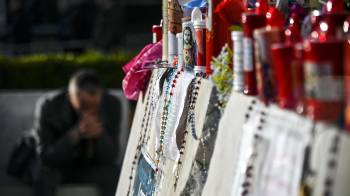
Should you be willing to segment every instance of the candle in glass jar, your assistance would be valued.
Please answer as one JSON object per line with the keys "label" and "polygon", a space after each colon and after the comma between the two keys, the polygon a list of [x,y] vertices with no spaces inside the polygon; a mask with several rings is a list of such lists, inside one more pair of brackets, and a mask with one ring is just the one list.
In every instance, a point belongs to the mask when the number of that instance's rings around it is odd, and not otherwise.
{"label": "candle in glass jar", "polygon": [[179,34],[176,34],[178,45],[178,56],[177,60],[178,64],[178,67],[181,68],[183,67],[183,62],[184,64],[183,59],[183,38],[182,33],[177,33]]}
{"label": "candle in glass jar", "polygon": [[168,61],[170,65],[170,66],[174,66],[175,61],[175,57],[178,55],[177,51],[178,53],[177,44],[177,40],[176,35],[170,32],[168,32]]}
{"label": "candle in glass jar", "polygon": [[294,44],[294,58],[292,66],[293,82],[294,90],[294,94],[296,102],[296,112],[300,114],[305,114],[305,100],[304,79],[304,70],[303,66],[304,60],[304,45],[301,43],[298,43]]}
{"label": "candle in glass jar", "polygon": [[185,21],[182,25],[183,33],[182,31],[183,39],[183,52],[184,66],[187,71],[193,71],[194,67],[196,64],[196,51],[195,32],[192,21],[188,21],[188,19],[184,19]]}
{"label": "candle in glass jar", "polygon": [[243,13],[242,15],[243,33],[244,31],[243,44],[243,57],[244,79],[244,94],[249,95],[257,95],[256,76],[254,64],[255,64],[254,49],[254,43],[253,34],[254,30],[265,26],[266,24],[266,19],[265,15],[261,14],[249,13]]}
{"label": "candle in glass jar", "polygon": [[153,25],[152,29],[153,37],[153,43],[155,43],[159,42],[162,38],[162,26],[160,25]]}
{"label": "candle in glass jar", "polygon": [[192,13],[192,20],[195,31],[196,43],[196,50],[197,48],[196,55],[196,64],[194,68],[195,73],[196,75],[205,77],[206,73],[206,63],[205,65],[206,57],[206,24],[205,20],[202,19],[202,13],[199,8],[195,8]]}
{"label": "candle in glass jar", "polygon": [[343,72],[344,74],[343,65],[344,45],[342,41],[307,41],[304,47],[304,56],[305,94],[306,112],[308,116],[314,120],[317,120],[333,122],[337,121],[341,115],[341,110],[344,98],[343,79]]}
{"label": "candle in glass jar", "polygon": [[295,109],[295,100],[294,93],[293,82],[292,66],[294,58],[294,50],[293,46],[288,44],[276,43],[278,44],[273,44],[271,48],[272,60],[275,73],[276,94],[276,100],[278,104],[281,108],[290,109]]}
{"label": "candle in glass jar", "polygon": [[181,20],[183,16],[183,12],[181,6],[178,1],[179,0],[170,0],[168,3],[168,53],[168,61],[171,66],[175,66],[176,60],[177,54],[178,56],[177,41],[176,34],[181,32],[182,31]]}
{"label": "candle in glass jar", "polygon": [[275,71],[271,61],[271,51],[270,49],[272,44],[277,43],[284,43],[284,32],[282,28],[272,27],[267,28],[262,28],[254,31],[255,49],[255,65],[256,71],[257,85],[258,93],[260,100],[267,104],[270,102],[274,102],[276,98],[275,79]]}
{"label": "candle in glass jar", "polygon": [[345,129],[348,131],[350,131],[350,40],[348,37],[348,39],[345,43],[344,64],[345,62],[345,78],[344,76],[345,84],[345,124]]}

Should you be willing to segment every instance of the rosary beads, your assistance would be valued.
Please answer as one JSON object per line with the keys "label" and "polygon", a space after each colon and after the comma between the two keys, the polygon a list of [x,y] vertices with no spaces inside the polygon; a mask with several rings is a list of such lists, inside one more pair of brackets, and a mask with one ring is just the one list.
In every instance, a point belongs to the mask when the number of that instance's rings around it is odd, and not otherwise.
{"label": "rosary beads", "polygon": [[[171,72],[170,76],[170,80],[172,79],[173,80],[167,84],[169,85],[166,85],[164,103],[162,115],[161,120],[161,124],[160,129],[161,127],[159,142],[159,148],[157,152],[158,156],[156,162],[156,170],[157,174],[159,171],[160,161],[160,157],[163,156],[164,148],[164,143],[165,133],[167,126],[168,119],[169,113],[169,109],[171,105],[171,100],[174,94],[174,92],[179,76],[183,73],[184,69],[182,67],[180,70],[173,72]],[[174,72],[175,73],[176,73],[173,79],[172,77]]]}
{"label": "rosary beads", "polygon": [[[190,94],[188,99],[189,101],[189,109],[188,122],[192,131],[192,136],[194,137],[193,133],[195,134],[195,121],[194,115],[195,117],[194,109],[195,111],[195,105],[197,100],[202,78],[200,77],[195,77],[192,81],[190,85],[190,90],[188,91],[192,93]],[[174,189],[176,189],[179,176],[180,167],[182,166],[182,161],[184,154],[185,150],[186,140],[188,133],[187,128],[184,133],[183,139],[180,146],[179,153],[180,155],[177,163],[178,165],[175,176]]]}
{"label": "rosary beads", "polygon": [[[248,161],[248,164],[245,170],[245,174],[243,182],[241,186],[242,186],[242,190],[241,195],[244,196],[251,194],[253,187],[254,177],[254,173],[256,168],[254,166],[256,159],[258,155],[258,143],[261,142],[262,137],[261,139],[260,133],[254,133],[254,137],[253,141],[252,152]],[[258,131],[262,131],[263,127],[263,126],[265,123],[266,113],[263,111],[261,111],[260,114],[260,120],[258,125],[257,128]],[[252,106],[249,106],[248,109],[250,111],[252,110]],[[253,105],[256,102],[252,102]]]}
{"label": "rosary beads", "polygon": [[201,78],[198,78],[198,80],[196,76],[193,81],[193,84],[191,85],[193,89],[192,88],[192,93],[190,97],[189,112],[188,122],[191,128],[191,132],[192,136],[195,140],[199,140],[199,139],[196,133],[195,124],[195,106],[198,96],[198,92],[200,88],[199,86],[201,85]]}
{"label": "rosary beads", "polygon": [[129,186],[128,190],[127,195],[130,195],[131,189],[131,184],[133,179],[133,175],[136,168],[137,162],[137,161],[139,158],[142,146],[144,145],[145,140],[145,136],[147,133],[147,129],[149,122],[151,114],[150,115],[151,110],[149,108],[152,103],[151,101],[150,103],[151,96],[152,98],[151,94],[153,94],[153,85],[154,74],[152,74],[151,78],[149,83],[151,88],[150,88],[148,92],[145,96],[146,100],[145,107],[145,114],[143,117],[141,125],[141,130],[138,142],[138,144],[136,148],[136,152],[134,156],[134,158],[132,162],[131,170],[129,178]]}

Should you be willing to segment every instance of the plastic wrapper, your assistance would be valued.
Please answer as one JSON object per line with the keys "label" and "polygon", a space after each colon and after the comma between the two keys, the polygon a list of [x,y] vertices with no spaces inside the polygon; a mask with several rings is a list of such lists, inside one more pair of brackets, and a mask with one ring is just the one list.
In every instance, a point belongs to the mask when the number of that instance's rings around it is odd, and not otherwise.
{"label": "plastic wrapper", "polygon": [[162,52],[162,46],[160,42],[154,44],[150,44],[143,48],[141,52],[122,68],[126,75],[123,80],[122,85],[125,97],[131,100],[137,100],[140,92],[146,88],[151,72],[150,70],[143,70],[146,65],[152,63],[161,58]]}
{"label": "plastic wrapper", "polygon": [[192,9],[196,7],[202,8],[207,7],[208,3],[207,0],[193,0],[189,1],[183,5],[185,8]]}

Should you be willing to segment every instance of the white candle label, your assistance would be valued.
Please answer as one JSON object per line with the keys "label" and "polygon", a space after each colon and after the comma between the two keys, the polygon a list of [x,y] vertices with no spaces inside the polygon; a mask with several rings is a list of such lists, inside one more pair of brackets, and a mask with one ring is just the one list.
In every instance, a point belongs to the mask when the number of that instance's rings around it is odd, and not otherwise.
{"label": "white candle label", "polygon": [[243,70],[243,44],[242,39],[240,40],[235,40],[233,44],[234,44],[233,49],[233,60],[234,70],[240,71]]}
{"label": "white candle label", "polygon": [[253,71],[253,40],[250,38],[244,38],[243,41],[243,57],[243,64],[244,71]]}
{"label": "white candle label", "polygon": [[155,33],[153,33],[153,43],[157,43],[157,34]]}
{"label": "white candle label", "polygon": [[240,36],[233,36],[233,71],[233,89],[238,92],[242,92],[244,90],[244,86],[243,67],[243,52],[244,54],[243,47],[243,33],[241,33]]}
{"label": "white candle label", "polygon": [[342,100],[343,96],[343,83],[341,77],[333,75],[332,64],[328,63],[322,63],[306,62],[304,67],[305,71],[305,90],[307,98],[315,99],[323,101],[337,101]]}

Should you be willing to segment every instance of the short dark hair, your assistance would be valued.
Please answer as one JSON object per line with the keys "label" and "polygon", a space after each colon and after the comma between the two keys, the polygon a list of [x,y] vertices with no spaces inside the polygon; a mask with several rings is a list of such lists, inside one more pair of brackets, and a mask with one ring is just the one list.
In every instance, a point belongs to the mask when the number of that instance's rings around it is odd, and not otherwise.
{"label": "short dark hair", "polygon": [[86,91],[92,94],[95,94],[97,90],[101,89],[102,88],[102,84],[100,79],[98,75],[94,70],[90,69],[82,69],[80,70],[79,70],[73,74],[70,81],[73,82],[77,89],[77,90],[81,90]]}

